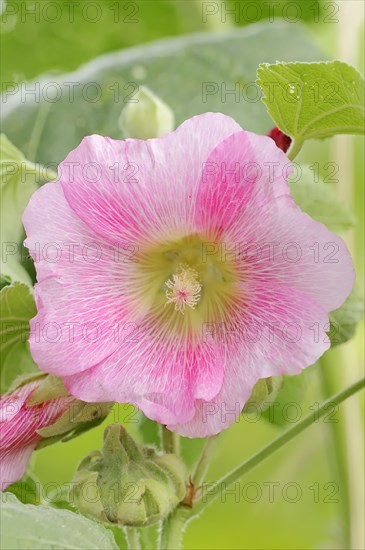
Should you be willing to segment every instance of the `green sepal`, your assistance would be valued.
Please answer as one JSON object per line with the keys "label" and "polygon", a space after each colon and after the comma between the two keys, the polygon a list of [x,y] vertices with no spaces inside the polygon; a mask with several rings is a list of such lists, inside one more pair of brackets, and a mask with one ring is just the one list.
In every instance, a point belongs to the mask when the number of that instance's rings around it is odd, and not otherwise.
{"label": "green sepal", "polygon": [[251,408],[255,408],[255,413],[258,406],[262,412],[267,409],[274,400],[281,388],[283,384],[283,380],[281,376],[271,377],[260,379],[254,386],[250,397],[246,403],[243,409],[243,413],[249,413]]}
{"label": "green sepal", "polygon": [[[136,442],[120,424],[111,424],[104,432],[104,443],[102,452],[96,451],[87,456],[81,463],[74,478],[74,485],[70,494],[71,501],[76,504],[82,513],[96,517],[100,520],[121,525],[138,526],[148,526],[164,518],[184,499],[186,492],[186,469],[180,458],[171,454],[159,455],[153,447],[143,447]],[[85,490],[86,484],[95,484],[95,490],[100,498],[92,505],[85,497]]]}

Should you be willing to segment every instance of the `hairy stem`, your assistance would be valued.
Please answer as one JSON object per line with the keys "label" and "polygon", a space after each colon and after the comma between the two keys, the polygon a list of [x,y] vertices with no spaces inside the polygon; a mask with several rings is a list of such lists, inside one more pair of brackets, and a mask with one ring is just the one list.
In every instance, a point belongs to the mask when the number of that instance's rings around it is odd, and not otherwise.
{"label": "hairy stem", "polygon": [[201,484],[204,479],[210,463],[217,446],[219,434],[208,438],[207,439],[204,446],[193,473],[192,476],[192,481],[195,487],[197,487]]}
{"label": "hairy stem", "polygon": [[182,540],[185,527],[191,515],[191,509],[183,505],[180,505],[162,523],[160,528],[158,550],[180,550],[182,546]]}
{"label": "hairy stem", "polygon": [[[349,497],[348,468],[345,444],[342,423],[334,422],[326,425],[330,431],[331,439],[331,444],[329,450],[329,458],[332,469],[340,484],[341,488],[341,496],[342,514],[344,533],[344,544],[350,547],[350,534],[349,530],[351,519]],[[336,387],[336,383],[333,379],[333,360],[335,357],[336,348],[326,352],[320,360],[319,371],[322,384],[324,397],[327,398],[333,393]]]}
{"label": "hairy stem", "polygon": [[[321,405],[318,410],[314,411],[278,437],[264,448],[213,484],[209,484],[207,491],[203,491],[201,496],[197,500],[191,509],[181,503],[168,518],[162,522],[159,539],[159,550],[181,550],[182,536],[185,528],[188,522],[198,515],[210,504],[216,499],[226,492],[229,486],[237,481],[246,473],[265,460],[275,452],[281,448],[311,425],[319,421],[322,416],[328,413],[329,407],[335,407],[360,390],[365,386],[365,378],[362,378],[338,393],[332,396]],[[195,471],[195,475],[199,478],[204,469],[205,457]]]}
{"label": "hairy stem", "polygon": [[311,425],[319,420],[322,416],[328,412],[330,406],[336,406],[365,386],[365,378],[362,378],[324,402],[318,410],[310,414],[291,428],[282,434],[264,448],[223,477],[204,492],[192,509],[192,515],[198,514],[212,502],[225,492],[229,486],[238,480],[245,474],[270,456],[276,451],[293,439]]}
{"label": "hairy stem", "polygon": [[141,550],[141,547],[139,535],[137,528],[131,527],[125,527],[124,530],[125,532],[128,549],[129,550]]}

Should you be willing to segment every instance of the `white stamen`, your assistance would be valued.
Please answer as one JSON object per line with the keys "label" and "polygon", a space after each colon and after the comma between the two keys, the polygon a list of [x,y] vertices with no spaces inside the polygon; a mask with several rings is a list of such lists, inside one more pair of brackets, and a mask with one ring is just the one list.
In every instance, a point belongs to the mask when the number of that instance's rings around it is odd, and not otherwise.
{"label": "white stamen", "polygon": [[171,303],[175,303],[175,310],[183,314],[186,306],[194,309],[200,299],[202,286],[199,281],[197,272],[186,265],[180,265],[178,268],[177,273],[172,275],[172,280],[168,279],[165,284],[170,290],[165,291],[167,300],[166,304]]}

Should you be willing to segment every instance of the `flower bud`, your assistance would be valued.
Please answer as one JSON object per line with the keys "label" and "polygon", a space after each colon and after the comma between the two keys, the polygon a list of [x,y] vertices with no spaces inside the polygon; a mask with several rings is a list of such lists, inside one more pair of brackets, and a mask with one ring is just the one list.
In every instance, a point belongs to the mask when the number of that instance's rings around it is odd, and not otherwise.
{"label": "flower bud", "polygon": [[51,424],[36,430],[42,439],[36,448],[44,447],[60,439],[66,441],[83,432],[98,425],[104,420],[111,410],[113,406],[113,402],[89,403],[78,400],[69,395],[62,381],[58,378],[49,374],[26,402],[27,407],[41,404],[43,402],[58,398],[63,397],[68,399],[69,405],[63,413]]}
{"label": "flower bud", "polygon": [[170,107],[160,99],[148,88],[144,86],[140,86],[138,92],[134,97],[134,102],[131,102],[123,109],[119,119],[119,125],[125,136],[130,138],[147,139],[160,137],[174,130],[174,114]]}
{"label": "flower bud", "polygon": [[[81,513],[95,517],[100,520],[121,525],[134,526],[147,526],[164,518],[184,499],[186,492],[186,472],[184,464],[177,456],[172,454],[160,455],[152,448],[139,446],[120,424],[112,424],[105,430],[103,450],[91,453],[82,461],[74,477],[70,498],[71,503],[77,506]],[[95,493],[95,498],[90,498],[90,492]]]}
{"label": "flower bud", "polygon": [[19,480],[23,475],[30,457],[33,451],[62,439],[69,438],[89,428],[102,421],[111,409],[113,403],[102,403],[92,404],[79,401],[69,394],[61,380],[53,376],[42,373],[32,373],[34,374],[19,377],[13,384],[8,393],[0,398],[0,426],[2,438],[0,452],[1,490]]}
{"label": "flower bud", "polygon": [[281,388],[283,383],[283,380],[281,376],[276,377],[272,377],[261,379],[254,386],[250,397],[243,407],[243,412],[248,413],[251,411],[254,406],[257,410],[258,406],[262,411],[268,408],[272,402],[273,402]]}
{"label": "flower bud", "polygon": [[274,140],[274,141],[278,148],[280,148],[285,154],[289,148],[291,144],[292,140],[289,136],[282,132],[279,128],[275,127],[270,130],[270,132],[266,135],[269,137]]}

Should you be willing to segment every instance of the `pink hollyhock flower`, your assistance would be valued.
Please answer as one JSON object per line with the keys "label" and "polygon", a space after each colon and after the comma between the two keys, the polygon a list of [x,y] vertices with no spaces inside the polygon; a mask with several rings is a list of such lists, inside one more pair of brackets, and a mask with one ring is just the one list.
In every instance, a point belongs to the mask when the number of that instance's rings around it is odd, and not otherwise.
{"label": "pink hollyhock flower", "polygon": [[63,397],[50,401],[46,401],[36,405],[28,406],[27,402],[40,384],[39,380],[22,386],[12,393],[6,394],[0,398],[0,490],[4,490],[8,486],[16,482],[23,476],[28,462],[33,451],[43,438],[36,431],[51,425],[66,411],[71,402],[75,401],[71,396]]}
{"label": "pink hollyhock flower", "polygon": [[133,402],[148,416],[182,435],[197,437],[217,433],[236,420],[258,379],[287,373],[295,374],[316,361],[330,345],[328,337],[328,312],[341,306],[354,284],[353,264],[343,241],[299,209],[290,195],[286,179],[289,169],[288,159],[271,138],[244,131],[232,119],[221,114],[209,113],[187,120],[176,131],[159,139],[118,141],[95,135],[85,138],[59,167],[59,179],[40,188],[32,197],[24,215],[28,247],[35,260],[38,280],[35,290],[38,314],[32,321],[31,351],[40,368],[60,376],[71,393],[82,400]]}

